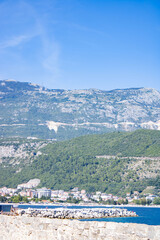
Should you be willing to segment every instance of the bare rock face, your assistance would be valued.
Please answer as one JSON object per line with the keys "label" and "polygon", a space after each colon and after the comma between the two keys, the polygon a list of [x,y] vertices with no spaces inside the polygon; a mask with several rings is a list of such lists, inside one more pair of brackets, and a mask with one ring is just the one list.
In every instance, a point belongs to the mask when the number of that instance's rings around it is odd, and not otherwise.
{"label": "bare rock face", "polygon": [[0,138],[0,164],[3,164],[4,167],[8,165],[6,164],[11,164],[12,166],[16,166],[23,162],[25,164],[31,163],[31,162],[34,158],[35,157],[41,155],[41,153],[40,149],[48,144],[48,140],[47,142],[42,140],[32,139],[13,138],[9,138],[5,139],[4,138]]}
{"label": "bare rock face", "polygon": [[3,240],[9,240],[7,239],[16,240],[63,240],[115,240],[159,240],[160,232],[160,226],[152,226],[141,224],[124,223],[102,222],[93,222],[95,221],[88,222],[75,220],[71,221],[72,220],[48,219],[41,218],[21,217],[15,217],[0,215],[0,239]]}
{"label": "bare rock face", "polygon": [[133,130],[141,128],[160,130],[160,92],[154,89],[140,88],[123,89],[121,90],[104,91],[96,89],[78,90],[62,90],[56,89],[52,90],[28,83],[12,81],[0,81],[0,107],[1,111],[0,122],[0,132],[2,137],[13,136],[29,137],[28,136],[43,138],[54,138],[58,139],[70,138],[90,133],[101,133],[113,130]]}

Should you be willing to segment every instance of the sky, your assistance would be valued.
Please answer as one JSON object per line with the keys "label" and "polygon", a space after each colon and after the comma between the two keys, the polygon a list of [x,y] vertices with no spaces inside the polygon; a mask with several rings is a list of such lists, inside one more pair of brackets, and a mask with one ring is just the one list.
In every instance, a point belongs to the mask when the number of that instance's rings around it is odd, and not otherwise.
{"label": "sky", "polygon": [[13,79],[19,81],[35,83],[53,89],[85,89],[94,88],[105,90],[145,87],[160,90],[160,0],[13,0],[0,0],[0,79]]}

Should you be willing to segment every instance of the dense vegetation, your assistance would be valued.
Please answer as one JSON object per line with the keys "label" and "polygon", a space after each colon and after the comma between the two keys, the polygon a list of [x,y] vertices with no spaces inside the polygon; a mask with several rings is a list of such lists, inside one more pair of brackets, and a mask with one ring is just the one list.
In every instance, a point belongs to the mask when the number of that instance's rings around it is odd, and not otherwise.
{"label": "dense vegetation", "polygon": [[[61,142],[49,143],[45,148],[41,149],[42,155],[36,157],[31,164],[23,166],[22,170],[18,173],[16,167],[9,167],[0,169],[0,184],[14,187],[19,184],[32,178],[41,178],[41,186],[45,186],[54,189],[63,189],[68,190],[76,186],[81,189],[85,189],[90,192],[99,191],[122,195],[126,192],[137,190],[141,192],[148,186],[154,186],[157,193],[160,187],[160,174],[158,167],[156,169],[152,169],[152,174],[155,170],[155,177],[148,177],[148,174],[142,178],[137,172],[136,169],[130,169],[130,164],[137,161],[131,157],[160,157],[160,131],[144,130],[138,130],[134,132],[117,132],[98,135],[90,135],[76,138],[68,141]],[[140,171],[144,173],[144,169],[147,165],[149,173],[152,164],[149,160],[145,160],[143,167]],[[110,155],[110,158],[104,158],[103,155]],[[160,161],[158,158],[156,164]],[[95,156],[103,156],[99,158]]]}

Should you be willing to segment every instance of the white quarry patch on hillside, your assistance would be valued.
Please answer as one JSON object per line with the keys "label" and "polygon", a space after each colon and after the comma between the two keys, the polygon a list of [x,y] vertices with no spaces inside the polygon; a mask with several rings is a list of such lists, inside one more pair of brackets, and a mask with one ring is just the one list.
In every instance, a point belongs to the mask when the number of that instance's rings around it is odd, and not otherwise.
{"label": "white quarry patch on hillside", "polygon": [[160,120],[159,120],[156,122],[151,121],[147,122],[141,123],[141,127],[143,128],[152,129],[160,130]]}
{"label": "white quarry patch on hillside", "polygon": [[[46,121],[46,123],[41,123],[37,125],[48,125],[46,126],[50,129],[48,130],[54,130],[56,134],[58,132],[58,128],[61,126],[65,127],[66,126],[70,126],[75,128],[80,127],[90,127],[94,125],[95,126],[103,126],[107,128],[114,128],[116,129],[120,127],[121,128],[126,131],[131,130],[137,126],[136,123],[127,121],[120,121],[116,124],[114,124],[107,122],[100,122],[102,123],[96,122],[92,122],[74,123],[66,123],[51,121]],[[160,120],[156,122],[150,121],[141,123],[140,126],[143,128],[149,129],[153,129],[160,130]],[[20,124],[2,124],[0,125],[1,127],[18,126],[24,126],[27,124],[22,124],[18,123]]]}
{"label": "white quarry patch on hillside", "polygon": [[35,140],[39,138],[36,137],[28,136],[27,139],[30,139]]}
{"label": "white quarry patch on hillside", "polygon": [[51,121],[47,121],[46,123],[48,128],[50,129],[48,130],[53,130],[57,133],[59,126],[63,125],[67,125],[64,123],[57,122]]}
{"label": "white quarry patch on hillside", "polygon": [[[87,126],[89,127],[94,125],[95,126],[103,126],[107,128],[114,128],[116,129],[120,127],[121,128],[126,131],[134,129],[137,125],[136,123],[128,121],[123,121],[116,123],[118,124],[114,124],[107,122],[100,122],[102,123],[96,122],[91,122],[75,123],[69,124],[71,123],[64,123],[52,121],[47,121],[46,124],[49,129],[50,130],[54,130],[56,134],[58,132],[58,128],[61,126],[70,126],[75,128],[85,126],[83,127]],[[151,121],[142,123],[139,125],[143,128],[150,129],[155,129],[160,130],[160,120],[156,122],[153,122]]]}
{"label": "white quarry patch on hillside", "polygon": [[40,179],[30,179],[27,183],[23,183],[18,185],[17,187],[18,189],[25,188],[30,188],[37,187],[40,183]]}
{"label": "white quarry patch on hillside", "polygon": [[57,133],[58,132],[58,128],[61,126],[71,126],[77,128],[79,125],[79,127],[84,126],[93,126],[91,125],[100,126],[104,126],[108,128],[110,128],[114,127],[114,125],[106,122],[102,123],[84,122],[86,123],[76,123],[70,124],[57,122],[51,121],[47,121],[46,124],[49,129],[49,130],[53,130]]}

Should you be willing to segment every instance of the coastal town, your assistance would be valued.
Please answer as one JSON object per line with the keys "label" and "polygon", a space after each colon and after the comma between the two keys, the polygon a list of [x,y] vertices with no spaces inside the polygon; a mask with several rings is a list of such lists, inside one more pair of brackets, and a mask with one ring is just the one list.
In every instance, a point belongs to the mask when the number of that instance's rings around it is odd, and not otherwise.
{"label": "coastal town", "polygon": [[160,200],[159,196],[151,194],[146,194],[142,196],[137,190],[132,193],[126,193],[125,197],[114,196],[113,194],[109,194],[98,191],[94,193],[87,193],[85,189],[79,190],[77,186],[69,191],[59,190],[52,190],[44,187],[42,188],[36,188],[40,183],[40,179],[32,179],[25,183],[20,184],[15,188],[10,188],[4,187],[0,188],[0,202],[9,202],[32,203],[30,204],[37,203],[41,203],[47,204],[51,203],[56,204],[62,203],[83,204],[94,204],[119,205],[127,205],[125,204],[133,205],[137,204],[141,205],[160,204],[159,201]]}

